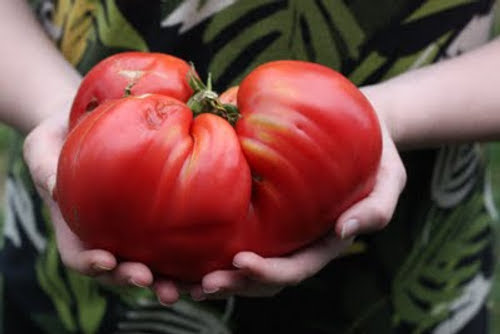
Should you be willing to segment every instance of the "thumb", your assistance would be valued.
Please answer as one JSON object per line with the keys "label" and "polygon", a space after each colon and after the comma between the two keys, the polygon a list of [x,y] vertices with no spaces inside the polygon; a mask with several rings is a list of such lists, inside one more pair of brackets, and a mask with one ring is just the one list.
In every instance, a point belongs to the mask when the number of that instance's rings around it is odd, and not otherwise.
{"label": "thumb", "polygon": [[43,122],[38,126],[26,137],[23,148],[24,158],[28,166],[34,183],[41,196],[46,200],[51,200],[56,182],[56,174],[59,155],[62,148],[67,130],[66,120],[65,118],[66,114],[61,113]]}
{"label": "thumb", "polygon": [[336,229],[337,234],[343,239],[350,238],[358,234],[379,230],[385,227],[391,219],[396,207],[400,195],[406,183],[406,172],[402,162],[392,141],[386,141],[374,188],[370,194],[347,210],[340,216],[337,222]]}

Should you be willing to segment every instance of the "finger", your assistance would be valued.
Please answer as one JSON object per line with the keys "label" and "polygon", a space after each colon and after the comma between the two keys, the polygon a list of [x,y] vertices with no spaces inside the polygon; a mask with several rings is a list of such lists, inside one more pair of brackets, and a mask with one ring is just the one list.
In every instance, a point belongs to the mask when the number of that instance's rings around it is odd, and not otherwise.
{"label": "finger", "polygon": [[216,293],[222,290],[230,293],[234,293],[241,290],[245,289],[249,283],[248,277],[242,272],[238,270],[220,270],[208,274],[203,277],[201,286],[203,290],[203,293],[207,295]]}
{"label": "finger", "polygon": [[236,295],[250,297],[267,297],[274,296],[284,288],[283,286],[273,285],[253,280],[247,276],[247,274],[240,270],[228,270],[226,271],[217,271],[209,274],[204,277],[202,282],[202,286],[198,287],[191,291],[191,295],[194,300],[201,300],[208,299],[213,300],[226,299]]}
{"label": "finger", "polygon": [[56,117],[54,117],[44,122],[29,134],[24,141],[23,153],[36,187],[44,199],[51,198],[55,184],[58,159],[63,144],[67,129],[65,114],[61,113]]}
{"label": "finger", "polygon": [[153,279],[154,282],[173,282],[171,283],[175,285],[175,287],[179,294],[189,293],[189,292],[197,286],[201,285],[196,283],[191,283],[180,281],[173,280],[167,276],[163,276],[157,273],[155,273]]}
{"label": "finger", "polygon": [[203,290],[202,285],[200,284],[196,285],[194,285],[189,291],[189,293],[192,299],[196,301],[201,301],[206,299],[207,297]]}
{"label": "finger", "polygon": [[116,258],[108,251],[96,249],[90,250],[85,249],[80,239],[72,232],[64,221],[60,212],[56,205],[51,205],[51,216],[52,218],[56,236],[56,240],[61,259],[64,265],[84,275],[95,276],[105,272],[109,272],[115,268],[117,264]]}
{"label": "finger", "polygon": [[173,304],[179,300],[180,296],[179,291],[176,286],[172,281],[166,280],[158,280],[153,285],[153,290],[157,296],[158,300],[162,305],[169,306]]}
{"label": "finger", "polygon": [[394,212],[400,195],[406,182],[406,173],[404,167],[393,143],[389,142],[384,145],[384,152],[374,188],[368,196],[344,212],[339,218],[336,225],[337,234],[344,238],[350,238],[358,234],[379,230],[385,227],[391,219]]}
{"label": "finger", "polygon": [[153,282],[153,275],[149,268],[145,265],[141,263],[133,262],[121,262],[113,271],[110,275],[106,275],[107,277],[106,281],[110,284],[115,285],[125,286],[129,285],[143,288],[150,286]]}
{"label": "finger", "polygon": [[76,254],[68,254],[64,255],[61,252],[61,258],[64,265],[69,268],[81,274],[89,276],[96,276],[107,272],[111,272],[116,266],[116,260],[112,254],[103,250],[85,250],[87,251],[82,251]]}
{"label": "finger", "polygon": [[264,258],[252,252],[242,252],[236,255],[233,262],[234,266],[245,271],[250,278],[262,283],[279,286],[296,285],[305,279],[315,274],[334,258],[343,250],[351,244],[352,240],[341,240],[332,233],[310,246],[298,251],[287,257],[271,258]]}

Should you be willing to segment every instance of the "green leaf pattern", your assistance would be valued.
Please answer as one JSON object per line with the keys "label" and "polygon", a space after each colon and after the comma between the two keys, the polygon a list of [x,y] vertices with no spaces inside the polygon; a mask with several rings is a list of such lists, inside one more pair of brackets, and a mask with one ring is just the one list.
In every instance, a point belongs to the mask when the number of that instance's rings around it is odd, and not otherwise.
{"label": "green leaf pattern", "polygon": [[[242,31],[220,48],[211,60],[209,70],[215,78],[219,78],[227,69],[233,63],[255,43],[266,38],[270,40],[266,46],[254,54],[251,62],[239,71],[239,75],[232,80],[231,85],[237,84],[252,68],[259,64],[276,59],[300,59],[318,62],[333,68],[339,68],[341,60],[344,55],[343,50],[338,45],[344,46],[346,55],[356,57],[364,37],[363,32],[345,5],[342,1],[329,1],[325,0],[317,1],[290,0],[286,6],[243,27]],[[277,1],[269,0],[257,0],[253,1],[240,1],[214,17],[204,33],[204,41],[209,43],[228,30],[232,28],[231,24],[249,13],[262,7],[276,5]]]}
{"label": "green leaf pattern", "polygon": [[46,0],[47,6],[43,7],[44,1],[38,0],[37,5],[42,8],[48,8],[51,12],[41,15],[42,24],[57,44],[66,59],[75,66],[81,62],[85,53],[96,48],[96,44],[101,44],[108,48],[147,51],[148,47],[143,39],[122,15],[114,0],[58,0],[54,3]]}
{"label": "green leaf pattern", "polygon": [[[415,333],[422,333],[429,329],[450,316],[450,305],[462,294],[465,283],[470,281],[478,274],[480,267],[480,258],[473,258],[491,244],[491,237],[479,237],[488,232],[492,220],[484,206],[484,201],[481,195],[476,194],[472,198],[461,204],[452,211],[439,209],[434,206],[429,212],[423,229],[408,258],[393,281],[393,303],[396,311],[394,318],[395,324],[402,322],[418,324]],[[429,305],[428,310],[420,305]],[[428,286],[439,286],[439,290]],[[462,263],[466,258],[472,260]]]}
{"label": "green leaf pattern", "polygon": [[106,0],[105,4],[99,3],[97,9],[96,14],[97,30],[99,38],[104,45],[111,48],[118,48],[142,51],[147,51],[148,47],[143,39],[127,21],[120,12],[115,3],[115,0]]}
{"label": "green leaf pattern", "polygon": [[50,218],[47,207],[42,208],[45,219],[49,237],[48,244],[45,252],[38,260],[36,264],[36,271],[38,279],[42,288],[51,298],[62,322],[66,330],[70,332],[80,332],[84,334],[91,334],[96,333],[100,325],[106,310],[107,301],[102,295],[101,290],[96,281],[89,277],[82,276],[63,266],[60,260]]}

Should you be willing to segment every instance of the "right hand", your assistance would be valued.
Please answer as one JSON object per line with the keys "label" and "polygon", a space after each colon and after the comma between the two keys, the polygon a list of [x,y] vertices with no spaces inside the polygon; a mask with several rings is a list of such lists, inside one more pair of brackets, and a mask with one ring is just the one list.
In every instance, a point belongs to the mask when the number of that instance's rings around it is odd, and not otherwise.
{"label": "right hand", "polygon": [[57,245],[63,264],[81,274],[94,277],[106,283],[116,285],[133,285],[143,287],[151,286],[153,282],[153,275],[150,269],[142,263],[130,262],[118,262],[115,256],[106,250],[96,249],[88,249],[76,235],[72,232],[63,218],[56,202],[53,197],[53,192],[56,181],[56,175],[59,155],[63,145],[68,129],[68,113],[69,107],[67,104],[57,109],[65,111],[56,113],[48,117],[32,130],[27,137],[24,144],[24,158],[29,168],[33,180],[37,190],[50,210],[51,217],[55,232]]}

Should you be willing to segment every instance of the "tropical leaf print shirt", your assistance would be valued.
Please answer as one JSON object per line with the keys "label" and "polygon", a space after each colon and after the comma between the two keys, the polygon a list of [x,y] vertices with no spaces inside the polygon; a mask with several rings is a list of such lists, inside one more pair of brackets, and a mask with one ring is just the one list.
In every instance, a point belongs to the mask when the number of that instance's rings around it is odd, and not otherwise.
{"label": "tropical leaf print shirt", "polygon": [[[171,307],[160,306],[149,291],[106,287],[66,269],[60,262],[48,213],[33,187],[20,150],[22,138],[13,147],[6,189],[6,206],[0,266],[3,282],[5,328],[30,328],[32,333],[390,333],[458,333],[483,307],[492,279],[492,216],[495,212],[490,203],[485,175],[485,159],[478,144],[446,146],[436,150],[407,152],[403,156],[409,177],[392,222],[385,230],[359,239],[345,256],[332,262],[319,273],[298,286],[288,288],[273,298],[236,298],[215,302],[194,302],[186,297]],[[494,25],[494,0],[148,0],[29,0],[42,26],[68,61],[83,74],[100,60],[114,53],[129,50],[165,52],[194,62],[203,78],[211,71],[217,89],[221,90],[235,84],[258,64],[277,59],[299,59],[317,62],[338,70],[359,86],[376,83],[413,69],[458,55],[487,41]]]}

